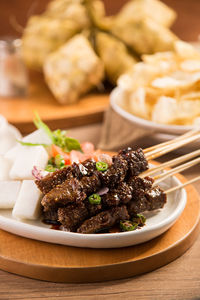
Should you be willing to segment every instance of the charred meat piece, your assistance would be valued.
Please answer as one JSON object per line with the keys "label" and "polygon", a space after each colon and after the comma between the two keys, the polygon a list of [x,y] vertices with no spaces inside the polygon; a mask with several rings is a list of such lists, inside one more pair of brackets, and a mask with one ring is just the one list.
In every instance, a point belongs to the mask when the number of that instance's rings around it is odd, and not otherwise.
{"label": "charred meat piece", "polygon": [[76,204],[71,204],[65,207],[58,208],[58,217],[57,217],[59,221],[63,226],[65,228],[69,231],[75,231],[85,219],[89,218],[97,214],[101,211],[102,211],[102,205],[94,205],[89,203],[88,200],[84,200],[86,201]]}
{"label": "charred meat piece", "polygon": [[104,211],[93,217],[87,220],[78,228],[77,232],[80,233],[89,234],[98,232],[103,230],[108,229],[116,224],[121,220],[127,220],[130,218],[127,210],[126,206],[119,206],[106,211]]}
{"label": "charred meat piece", "polygon": [[84,203],[80,203],[78,204],[73,204],[66,207],[60,208],[58,210],[58,219],[60,223],[64,226],[64,228],[70,231],[75,231],[85,219],[89,217],[88,211]]}
{"label": "charred meat piece", "polygon": [[96,162],[94,160],[90,159],[88,159],[81,163],[77,164],[78,163],[73,163],[72,168],[72,173],[75,178],[80,179],[84,176],[92,176],[93,174],[96,170]]}
{"label": "charred meat piece", "polygon": [[85,201],[86,205],[86,206],[88,210],[88,216],[91,217],[96,215],[102,211],[102,204],[94,205],[96,204],[90,204],[88,200]]}
{"label": "charred meat piece", "polygon": [[109,167],[107,171],[103,172],[98,172],[101,182],[103,186],[112,187],[121,182],[124,180],[128,169],[128,165],[126,159],[125,161],[122,157],[114,156],[113,156],[112,160],[113,162],[111,166]]}
{"label": "charred meat piece", "polygon": [[82,188],[82,190],[85,194],[89,195],[95,192],[100,188],[101,184],[101,182],[98,175],[95,173],[94,172],[92,176],[86,176],[82,177],[81,181],[80,179],[80,184]]}
{"label": "charred meat piece", "polygon": [[43,222],[47,224],[58,225],[61,223],[58,220],[58,216],[57,209],[53,208],[55,209],[52,209],[46,212],[43,211],[42,214],[43,218]]}
{"label": "charred meat piece", "polygon": [[137,199],[136,197],[130,202],[129,202],[127,206],[130,216],[134,216],[135,214],[140,213],[146,211],[151,211],[156,209],[163,208],[163,207],[167,200],[166,195],[162,189],[160,187],[156,186],[149,189],[144,190],[143,193],[141,192],[137,195]]}
{"label": "charred meat piece", "polygon": [[75,178],[70,179],[66,181],[59,185],[58,185],[45,195],[42,200],[41,203],[44,208],[44,211],[47,211],[53,207],[58,207],[69,204],[70,203],[83,201],[86,197],[86,194],[82,191],[82,187],[80,182]]}
{"label": "charred meat piece", "polygon": [[36,180],[35,182],[38,187],[43,194],[46,194],[55,187],[63,182],[68,178],[72,177],[72,169],[71,167],[68,167],[61,169],[49,174],[43,178],[39,180]]}
{"label": "charred meat piece", "polygon": [[134,176],[130,177],[128,181],[128,185],[130,185],[132,187],[133,191],[133,195],[141,190],[143,191],[144,190],[151,188],[154,181],[153,178],[146,176],[145,178],[141,178],[137,176]]}
{"label": "charred meat piece", "polygon": [[61,207],[70,203],[77,203],[81,202],[89,195],[93,193],[99,188],[101,183],[100,180],[96,174],[91,175],[93,176],[87,177],[89,176],[84,176],[79,180],[75,178],[72,178],[66,181],[59,185],[58,185],[45,195],[42,200],[41,203],[44,207],[44,211],[51,209],[51,207]]}
{"label": "charred meat piece", "polygon": [[121,204],[125,204],[129,202],[132,198],[132,187],[127,184],[128,183],[122,182],[117,188],[111,189],[110,188],[109,192],[102,196],[102,201],[104,205],[109,207],[112,206],[117,206]]}
{"label": "charred meat piece", "polygon": [[38,187],[40,190],[44,195],[54,188],[58,185],[59,185],[68,179],[72,178],[73,177],[79,179],[80,179],[84,176],[91,176],[96,169],[96,164],[94,160],[89,160],[89,159],[80,164],[73,163],[73,165],[56,171],[52,173],[50,173],[46,176],[40,180],[36,180],[35,182]]}
{"label": "charred meat piece", "polygon": [[148,162],[145,157],[143,150],[140,148],[135,151],[131,148],[129,147],[120,151],[119,150],[118,156],[120,156],[127,161],[128,165],[128,171],[130,174],[130,176],[137,175],[138,175],[142,172],[148,169]]}

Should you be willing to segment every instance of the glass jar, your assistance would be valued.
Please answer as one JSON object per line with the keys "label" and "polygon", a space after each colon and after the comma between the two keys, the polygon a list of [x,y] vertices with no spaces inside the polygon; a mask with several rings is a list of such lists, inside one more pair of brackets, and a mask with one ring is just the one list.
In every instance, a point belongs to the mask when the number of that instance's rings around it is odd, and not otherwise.
{"label": "glass jar", "polygon": [[0,40],[0,97],[13,97],[22,96],[26,95],[28,87],[28,74],[21,55],[21,40],[19,39],[14,40],[8,39]]}

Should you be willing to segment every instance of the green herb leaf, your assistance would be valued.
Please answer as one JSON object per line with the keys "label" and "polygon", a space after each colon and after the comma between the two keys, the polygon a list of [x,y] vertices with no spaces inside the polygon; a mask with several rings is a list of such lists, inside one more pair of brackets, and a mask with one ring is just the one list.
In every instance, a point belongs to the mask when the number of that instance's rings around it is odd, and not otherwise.
{"label": "green herb leaf", "polygon": [[21,145],[28,146],[42,146],[46,147],[50,145],[46,144],[34,143],[25,142],[17,140],[17,143],[18,141]]}
{"label": "green herb leaf", "polygon": [[35,119],[33,121],[35,125],[38,129],[42,129],[49,137],[52,141],[54,144],[54,137],[53,133],[50,129],[40,118],[37,112],[34,112],[35,116]]}
{"label": "green herb leaf", "polygon": [[72,151],[70,150],[75,150],[82,151],[80,144],[76,139],[69,137],[66,136],[67,132],[64,130],[62,130],[58,129],[53,132],[54,138],[54,142],[55,144],[63,149],[63,151],[68,152]]}
{"label": "green herb leaf", "polygon": [[49,164],[45,167],[45,171],[52,172],[54,172],[58,169],[53,166],[54,165]]}
{"label": "green herb leaf", "polygon": [[65,141],[67,148],[69,151],[73,150],[77,150],[82,152],[81,146],[79,142],[77,142],[79,141],[75,139],[70,137],[66,137],[66,141]]}
{"label": "green herb leaf", "polygon": [[55,158],[55,163],[56,167],[61,168],[65,166],[65,162],[63,158],[60,154],[57,154]]}

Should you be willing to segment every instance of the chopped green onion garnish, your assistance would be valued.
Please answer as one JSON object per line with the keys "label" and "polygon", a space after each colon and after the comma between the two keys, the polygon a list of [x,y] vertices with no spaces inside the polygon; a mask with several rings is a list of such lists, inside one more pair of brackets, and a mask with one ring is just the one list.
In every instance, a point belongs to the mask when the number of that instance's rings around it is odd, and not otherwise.
{"label": "chopped green onion garnish", "polygon": [[137,223],[133,223],[130,221],[126,220],[124,221],[120,221],[120,227],[122,231],[132,231],[137,229],[138,225]]}
{"label": "chopped green onion garnish", "polygon": [[55,158],[55,165],[59,168],[63,167],[65,164],[65,162],[63,156],[59,154],[57,154]]}
{"label": "chopped green onion garnish", "polygon": [[108,168],[108,164],[104,162],[96,162],[96,167],[98,171],[106,171]]}
{"label": "chopped green onion garnish", "polygon": [[50,164],[48,164],[45,169],[45,171],[50,172],[54,172],[58,169],[56,168]]}
{"label": "chopped green onion garnish", "polygon": [[137,223],[138,223],[139,226],[143,226],[145,224],[146,220],[145,216],[141,214],[137,214],[132,218],[132,222]]}
{"label": "chopped green onion garnish", "polygon": [[55,163],[54,157],[52,157],[48,160],[48,164],[54,165]]}
{"label": "chopped green onion garnish", "polygon": [[101,203],[101,199],[100,195],[96,194],[92,194],[92,195],[88,197],[89,203],[92,204],[97,205]]}
{"label": "chopped green onion garnish", "polygon": [[34,143],[25,142],[17,140],[17,143],[18,141],[21,145],[26,146],[44,146],[45,147],[50,145],[46,144]]}

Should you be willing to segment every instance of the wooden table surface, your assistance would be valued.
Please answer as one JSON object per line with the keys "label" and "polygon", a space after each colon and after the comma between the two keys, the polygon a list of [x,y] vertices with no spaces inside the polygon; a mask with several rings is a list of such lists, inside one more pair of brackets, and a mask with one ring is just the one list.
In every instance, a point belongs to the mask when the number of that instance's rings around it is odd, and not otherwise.
{"label": "wooden table surface", "polygon": [[[65,299],[84,300],[115,299],[138,300],[148,299],[157,300],[161,299],[168,300],[177,300],[200,299],[200,235],[193,246],[183,255],[171,263],[161,268],[146,274],[132,278],[122,280],[89,284],[63,284],[40,281],[22,277],[2,271],[0,271],[0,299],[35,299]],[[183,173],[188,179],[198,175],[200,170],[198,166],[189,171]],[[200,183],[195,183],[196,190],[200,190]],[[171,155],[168,155],[168,159],[175,157]]]}

